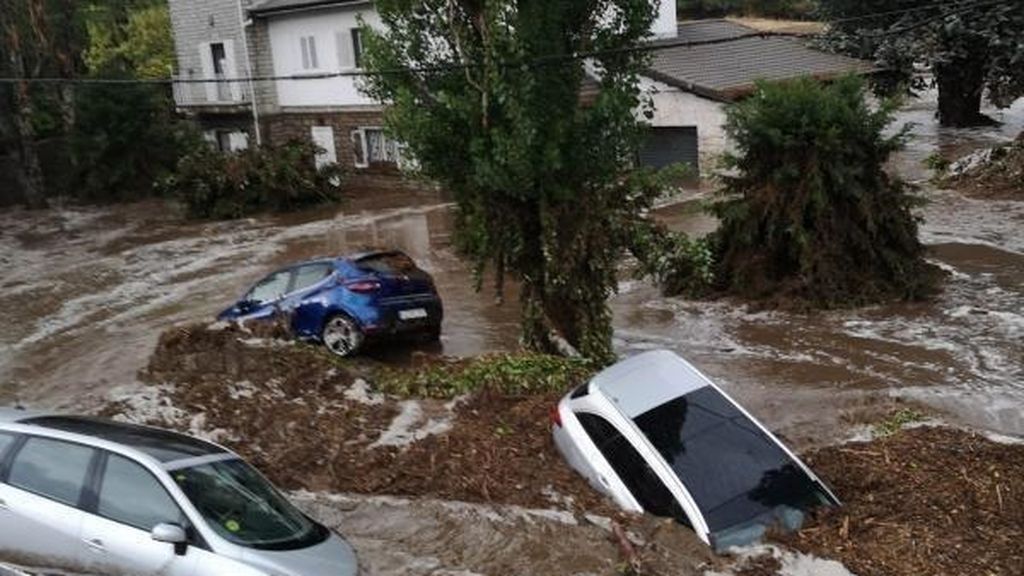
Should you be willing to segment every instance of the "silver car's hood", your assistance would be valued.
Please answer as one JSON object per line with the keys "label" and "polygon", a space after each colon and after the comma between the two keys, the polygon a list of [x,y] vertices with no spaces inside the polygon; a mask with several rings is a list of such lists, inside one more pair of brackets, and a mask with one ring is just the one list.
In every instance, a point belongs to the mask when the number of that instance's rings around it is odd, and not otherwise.
{"label": "silver car's hood", "polygon": [[263,570],[274,576],[354,576],[358,574],[358,560],[351,546],[332,532],[329,538],[319,544],[302,549],[285,551],[249,550],[244,551],[244,562]]}

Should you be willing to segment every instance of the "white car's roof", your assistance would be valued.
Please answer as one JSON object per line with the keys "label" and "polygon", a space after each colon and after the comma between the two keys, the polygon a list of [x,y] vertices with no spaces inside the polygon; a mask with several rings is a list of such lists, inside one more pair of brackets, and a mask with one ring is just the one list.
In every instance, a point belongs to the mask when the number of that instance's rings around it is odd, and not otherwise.
{"label": "white car's roof", "polygon": [[665,350],[657,350],[639,354],[618,363],[600,372],[591,380],[591,388],[600,392],[612,402],[629,418],[633,418],[668,401],[709,385],[709,381],[687,362],[672,352]]}

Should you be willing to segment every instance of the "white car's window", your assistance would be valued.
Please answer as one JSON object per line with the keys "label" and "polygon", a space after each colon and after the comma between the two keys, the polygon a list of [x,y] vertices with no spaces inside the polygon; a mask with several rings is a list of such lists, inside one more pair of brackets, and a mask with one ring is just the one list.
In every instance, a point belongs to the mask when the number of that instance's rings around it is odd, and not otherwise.
{"label": "white car's window", "polygon": [[181,511],[171,497],[153,475],[140,465],[120,456],[111,454],[108,458],[99,491],[97,513],[102,516],[146,531],[161,523],[170,523],[181,524],[183,519]]}
{"label": "white car's window", "polygon": [[249,295],[249,299],[258,303],[264,303],[272,301],[280,297],[286,293],[291,275],[291,271],[283,271],[271,275],[259,282],[252,290]]}
{"label": "white car's window", "polygon": [[674,518],[685,524],[691,524],[675,498],[643,457],[613,425],[600,416],[587,413],[576,413],[577,417],[584,429],[623,482],[646,512],[654,515]]}
{"label": "white car's window", "polygon": [[10,485],[27,490],[72,506],[77,505],[84,485],[89,464],[94,454],[94,450],[85,446],[43,438],[33,437],[28,439],[13,460],[8,481]]}
{"label": "white car's window", "polygon": [[295,271],[295,282],[292,291],[302,290],[314,285],[324,279],[331,272],[331,265],[326,263],[320,263],[301,266]]}
{"label": "white car's window", "polygon": [[689,491],[701,510],[711,530],[715,532],[785,509],[803,510],[823,502],[823,492],[784,450],[720,393],[711,387],[704,387],[658,406],[636,417],[634,421]]}

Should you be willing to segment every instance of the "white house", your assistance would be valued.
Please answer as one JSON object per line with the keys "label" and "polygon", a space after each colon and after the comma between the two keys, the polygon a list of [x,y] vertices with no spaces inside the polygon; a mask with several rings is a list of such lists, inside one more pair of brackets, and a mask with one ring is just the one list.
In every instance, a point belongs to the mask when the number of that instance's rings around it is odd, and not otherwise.
{"label": "white house", "polygon": [[[310,138],[325,150],[319,162],[341,162],[364,180],[382,184],[398,173],[401,149],[382,132],[382,106],[359,92],[354,77],[317,77],[328,74],[359,69],[362,54],[357,22],[360,17],[371,25],[380,24],[373,2],[366,0],[169,0],[181,79],[188,81],[175,86],[177,106],[193,115],[207,131],[208,138],[223,149],[238,149],[254,141],[280,142],[294,138]],[[752,30],[731,22],[716,20],[676,24],[674,0],[662,0],[652,29],[653,43],[659,45],[642,87],[651,93],[655,106],[650,139],[639,157],[653,166],[682,161],[696,165],[723,150],[724,104],[749,93],[756,78],[778,79],[810,74],[825,78],[844,73],[870,70],[863,62],[815,51],[794,38],[751,37]],[[254,81],[202,82],[254,76]],[[711,40],[714,44],[686,45]]]}

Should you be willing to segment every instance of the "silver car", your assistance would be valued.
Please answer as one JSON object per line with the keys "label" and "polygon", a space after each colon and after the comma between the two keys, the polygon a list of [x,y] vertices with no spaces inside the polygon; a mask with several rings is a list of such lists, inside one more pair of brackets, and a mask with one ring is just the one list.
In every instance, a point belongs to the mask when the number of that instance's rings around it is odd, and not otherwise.
{"label": "silver car", "polygon": [[358,563],[352,548],[334,533],[298,511],[265,478],[235,454],[219,446],[170,431],[85,417],[30,414],[23,411],[0,408],[0,559],[20,564],[87,573],[180,576],[345,576],[358,574]]}

